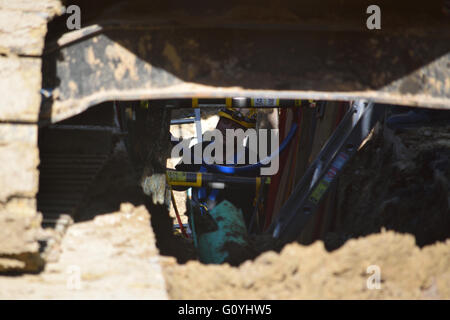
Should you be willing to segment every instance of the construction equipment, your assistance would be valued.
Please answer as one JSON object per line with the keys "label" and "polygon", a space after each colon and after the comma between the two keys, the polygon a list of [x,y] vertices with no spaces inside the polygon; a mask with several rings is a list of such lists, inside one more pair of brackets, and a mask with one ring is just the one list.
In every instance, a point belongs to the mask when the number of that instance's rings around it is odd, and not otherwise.
{"label": "construction equipment", "polygon": [[[209,167],[204,162],[199,168],[199,172],[191,172],[167,170],[166,175],[170,188],[193,187],[186,192],[195,196],[188,196],[188,211],[191,234],[200,259],[203,263],[222,263],[226,261],[232,264],[235,255],[245,250],[248,245],[247,238],[247,227],[242,208],[239,208],[229,201],[229,197],[233,197],[233,188],[243,189],[264,190],[264,186],[270,182],[270,178],[260,177],[244,177],[208,172]],[[241,114],[238,110],[231,107],[225,107],[219,113],[221,118],[217,127],[230,129],[239,127],[246,128],[255,125],[255,120]],[[199,120],[196,124],[196,145],[203,148],[202,132]],[[188,235],[181,223],[175,202],[174,207],[178,222],[182,233],[186,236]],[[199,99],[192,99],[192,106],[198,107]],[[219,191],[225,189],[227,194],[219,198]],[[197,107],[198,112],[196,118],[200,119],[200,113]],[[177,124],[185,119],[177,119]],[[177,101],[173,104],[177,105],[181,101]],[[172,202],[175,200],[172,192]],[[260,205],[260,200],[254,206]],[[210,105],[212,101],[207,101]]]}
{"label": "construction equipment", "polygon": [[[308,220],[316,211],[327,192],[341,172],[345,165],[356,153],[361,144],[384,114],[384,106],[375,104],[369,101],[359,100],[354,102],[346,113],[336,129],[297,185],[268,230],[273,237],[285,242],[293,241],[298,237]],[[226,184],[235,187],[259,184],[260,178],[239,177],[206,173],[182,172],[168,171],[168,178],[171,185],[180,185],[196,187],[200,187],[208,185],[214,188],[223,188]],[[217,248],[212,244],[216,241],[223,245],[225,240],[221,228],[229,228],[231,224],[241,225],[237,209],[233,206],[228,205],[230,217],[235,215],[235,219],[225,220],[229,223],[223,226],[219,222],[213,231],[215,236],[207,237],[207,245],[203,246],[203,240],[197,239],[201,249],[201,254],[205,254],[204,261],[219,263],[224,261],[226,255],[215,256],[210,252],[211,248],[215,248],[212,252],[217,252]],[[212,220],[222,219],[227,210],[221,207],[218,212],[211,212],[218,216]],[[223,170],[224,173],[239,173],[232,166],[227,170]],[[255,213],[251,222],[246,230],[254,229]],[[280,100],[271,98],[273,104],[280,105]],[[263,195],[259,194],[255,202],[260,201]],[[265,107],[267,104],[261,104],[261,107]],[[271,180],[267,179],[266,183]]]}
{"label": "construction equipment", "polygon": [[194,187],[204,187],[208,186],[217,189],[224,189],[227,187],[237,188],[248,187],[255,187],[262,184],[270,184],[270,177],[248,177],[232,176],[214,173],[200,172],[186,172],[182,171],[168,170],[167,172],[169,184],[173,186]]}
{"label": "construction equipment", "polygon": [[[195,5],[175,0],[168,5],[161,1],[147,2],[135,0],[125,2],[78,0],[83,15],[83,29],[67,33],[64,17],[50,26],[48,41],[43,54],[43,88],[48,97],[43,104],[40,121],[59,121],[82,111],[92,105],[109,99],[124,100],[165,99],[199,97],[219,98],[228,97],[264,98],[273,96],[285,99],[344,100],[371,99],[377,102],[436,108],[448,107],[448,89],[435,83],[445,83],[449,58],[449,18],[442,13],[442,4],[437,2],[425,5],[419,0],[378,1],[377,5],[382,8],[381,30],[372,30],[367,27],[369,1],[349,0],[344,3],[328,0],[318,2],[313,0],[249,1],[232,1],[225,4],[201,1]],[[178,16],[173,13],[173,8],[177,8]]]}
{"label": "construction equipment", "polygon": [[298,237],[309,218],[312,216],[332,184],[342,171],[345,165],[356,153],[359,147],[364,140],[384,113],[384,106],[361,100],[353,103],[352,107],[348,111],[333,134],[329,139],[315,160],[310,166],[283,207],[269,230],[275,238],[279,238],[286,242],[293,241]]}

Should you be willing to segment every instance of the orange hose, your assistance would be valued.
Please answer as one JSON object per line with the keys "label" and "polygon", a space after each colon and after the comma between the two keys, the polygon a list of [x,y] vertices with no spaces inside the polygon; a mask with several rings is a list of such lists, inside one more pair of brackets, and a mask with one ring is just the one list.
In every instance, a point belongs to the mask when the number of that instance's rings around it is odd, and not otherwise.
{"label": "orange hose", "polygon": [[189,236],[184,228],[183,224],[182,224],[178,209],[176,203],[174,195],[172,188],[170,188],[172,202],[174,207],[175,212],[178,223],[180,227],[180,229],[184,237],[189,238]]}

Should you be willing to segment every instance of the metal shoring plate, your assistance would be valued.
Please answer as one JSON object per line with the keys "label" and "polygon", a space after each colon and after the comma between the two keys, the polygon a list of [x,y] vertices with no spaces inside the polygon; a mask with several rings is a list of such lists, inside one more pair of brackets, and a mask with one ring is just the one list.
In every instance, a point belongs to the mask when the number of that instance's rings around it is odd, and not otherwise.
{"label": "metal shoring plate", "polygon": [[[372,102],[360,101],[355,102],[352,107],[346,114],[338,127],[329,139],[315,160],[295,188],[293,192],[282,208],[277,218],[272,224],[268,231],[275,237],[287,242],[293,241],[299,236],[309,219],[315,212],[329,189],[350,159],[356,154],[358,148],[384,113],[384,107],[381,105],[376,105]],[[319,177],[312,183],[313,177]]]}

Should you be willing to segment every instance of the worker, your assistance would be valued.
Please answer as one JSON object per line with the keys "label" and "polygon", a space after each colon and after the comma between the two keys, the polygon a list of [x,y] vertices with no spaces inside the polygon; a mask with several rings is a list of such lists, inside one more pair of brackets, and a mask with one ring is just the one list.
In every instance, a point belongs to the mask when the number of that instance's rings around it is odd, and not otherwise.
{"label": "worker", "polygon": [[[255,194],[255,190],[248,190],[245,192],[239,189],[229,189],[221,190],[203,187],[193,189],[193,200],[201,204],[202,208],[211,210],[215,205],[226,199],[244,212],[246,223],[250,223],[250,216],[253,209],[253,205]],[[256,124],[256,108],[242,109],[227,107],[219,110],[219,120],[216,127],[222,134],[225,138],[227,129],[239,129],[246,130],[250,128],[255,128]],[[192,159],[191,164],[186,164],[181,162],[174,167],[177,171],[200,172],[207,172],[208,170],[203,164],[194,164],[194,152],[191,152]],[[248,164],[250,149],[244,146],[244,154],[238,155],[236,153],[238,149],[236,144],[240,142],[236,140],[233,144],[235,157],[245,157],[244,164],[235,166],[240,166]],[[258,169],[253,172],[241,172],[239,176],[255,176],[259,173]],[[202,149],[206,148],[210,141],[202,141]],[[182,187],[173,188],[180,191],[186,188]],[[190,150],[195,150],[196,146],[192,146]],[[226,150],[223,150],[223,154],[226,155]]]}

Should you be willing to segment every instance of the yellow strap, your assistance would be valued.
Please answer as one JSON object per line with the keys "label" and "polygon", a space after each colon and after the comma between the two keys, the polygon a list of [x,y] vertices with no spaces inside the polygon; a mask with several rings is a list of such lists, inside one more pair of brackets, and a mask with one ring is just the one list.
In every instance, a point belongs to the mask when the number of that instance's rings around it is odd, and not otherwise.
{"label": "yellow strap", "polygon": [[254,206],[258,205],[257,204],[257,200],[259,193],[261,185],[261,179],[260,177],[256,177],[256,184],[255,197],[253,203]]}
{"label": "yellow strap", "polygon": [[198,108],[198,98],[192,98],[192,108]]}
{"label": "yellow strap", "polygon": [[247,117],[252,119],[255,118],[256,118],[257,112],[257,108],[252,108],[254,107],[250,108],[249,113],[248,112]]}
{"label": "yellow strap", "polygon": [[256,191],[258,192],[261,185],[261,179],[260,177],[256,177]]}
{"label": "yellow strap", "polygon": [[197,173],[196,181],[191,182],[187,181],[186,180],[186,176],[184,172],[180,172],[170,173],[172,174],[176,174],[178,179],[178,181],[174,181],[170,179],[168,172],[166,172],[166,175],[168,183],[172,186],[184,186],[197,187],[201,187],[202,183],[202,175],[201,173]]}
{"label": "yellow strap", "polygon": [[147,100],[141,100],[140,103],[140,107],[143,108],[148,109],[149,107],[149,101]]}
{"label": "yellow strap", "polygon": [[241,125],[246,128],[255,128],[255,123],[249,123],[244,121],[240,121],[235,119],[230,115],[227,113],[220,111],[219,112],[219,116],[222,117],[227,118]]}
{"label": "yellow strap", "polygon": [[202,175],[201,173],[197,173],[197,177],[198,187],[201,187],[202,183]]}

